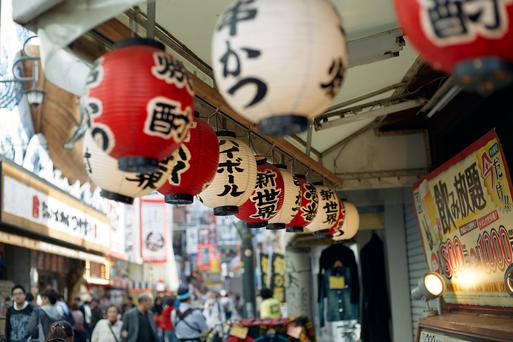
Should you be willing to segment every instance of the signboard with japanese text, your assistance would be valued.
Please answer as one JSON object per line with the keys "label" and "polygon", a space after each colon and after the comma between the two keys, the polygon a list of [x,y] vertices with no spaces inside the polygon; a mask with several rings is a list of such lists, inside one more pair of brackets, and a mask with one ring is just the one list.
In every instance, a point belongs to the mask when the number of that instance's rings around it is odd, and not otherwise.
{"label": "signboard with japanese text", "polygon": [[273,297],[283,303],[287,302],[286,301],[285,294],[285,258],[283,254],[274,253],[272,257],[272,271],[271,284],[271,288],[273,292]]}
{"label": "signboard with japanese text", "polygon": [[169,225],[166,209],[166,205],[162,199],[153,199],[141,198],[140,203],[140,239],[141,257],[145,263],[167,263],[169,243],[168,241],[169,233],[168,235]]}
{"label": "signboard with japanese text", "polygon": [[511,199],[511,182],[502,147],[495,131],[491,131],[421,180],[414,186],[413,195],[426,257],[430,270],[441,274],[446,283],[445,301],[450,304],[480,307],[513,308],[513,298],[507,294],[504,283],[504,271],[513,261],[513,213]]}
{"label": "signboard with japanese text", "polygon": [[443,333],[428,331],[424,330],[420,333],[419,342],[467,342],[471,341],[467,339],[462,339],[457,337],[451,336],[449,336]]}
{"label": "signboard with japanese text", "polygon": [[2,205],[1,222],[38,234],[102,252],[110,250],[110,220],[103,214],[48,184],[43,180],[18,167],[11,165],[4,161],[2,165]]}

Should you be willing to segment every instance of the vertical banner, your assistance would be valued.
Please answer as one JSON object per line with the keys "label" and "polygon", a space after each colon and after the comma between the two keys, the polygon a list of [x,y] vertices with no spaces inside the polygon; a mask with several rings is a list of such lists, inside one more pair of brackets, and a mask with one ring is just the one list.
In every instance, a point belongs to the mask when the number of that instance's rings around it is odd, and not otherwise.
{"label": "vertical banner", "polygon": [[260,260],[261,280],[261,287],[264,288],[269,286],[269,255],[265,253],[260,253]]}
{"label": "vertical banner", "polygon": [[273,297],[278,300],[282,303],[285,303],[286,299],[285,294],[285,258],[283,254],[274,253],[272,257],[272,271],[271,284],[271,288],[273,292]]}
{"label": "vertical banner", "polygon": [[511,199],[511,182],[506,161],[498,138],[495,131],[491,131],[418,182],[414,187],[413,194],[426,257],[430,270],[440,273],[445,279],[447,291],[443,297],[448,304],[513,308],[513,298],[507,293],[504,282],[504,271],[513,261],[513,215]]}
{"label": "vertical banner", "polygon": [[168,228],[165,207],[166,204],[160,199],[151,199],[141,198],[140,203],[140,218],[141,244],[141,256],[144,263],[166,263],[168,254],[167,252],[168,246]]}

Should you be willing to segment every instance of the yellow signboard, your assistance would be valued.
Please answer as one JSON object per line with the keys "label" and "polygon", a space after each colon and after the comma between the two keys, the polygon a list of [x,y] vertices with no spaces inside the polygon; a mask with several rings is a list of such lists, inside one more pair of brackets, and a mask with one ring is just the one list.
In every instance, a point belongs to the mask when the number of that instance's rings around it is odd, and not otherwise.
{"label": "yellow signboard", "polygon": [[508,169],[500,143],[495,131],[491,131],[460,153],[418,182],[414,188],[413,194],[425,252],[430,270],[440,273],[446,281],[447,289],[444,299],[447,303],[454,304],[501,307],[513,307],[513,298],[507,294],[504,283],[504,272],[508,265],[513,263],[513,215],[511,185]]}

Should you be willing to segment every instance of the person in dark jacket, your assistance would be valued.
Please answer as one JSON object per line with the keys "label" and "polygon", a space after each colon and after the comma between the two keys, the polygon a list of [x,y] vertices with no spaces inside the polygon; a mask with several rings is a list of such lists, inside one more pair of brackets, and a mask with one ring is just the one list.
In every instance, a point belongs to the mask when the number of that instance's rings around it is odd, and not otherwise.
{"label": "person in dark jacket", "polygon": [[149,295],[142,294],[138,299],[138,303],[137,307],[129,310],[123,315],[123,323],[121,335],[124,342],[158,342],[159,340],[157,327],[150,310],[153,306],[152,299]]}
{"label": "person in dark jacket", "polygon": [[37,319],[33,318],[37,313],[32,305],[26,301],[26,293],[24,287],[20,285],[15,285],[11,290],[11,294],[13,298],[13,305],[7,309],[5,331],[5,337],[7,342],[24,342],[30,340],[28,338],[37,337]]}
{"label": "person in dark jacket", "polygon": [[92,333],[96,325],[100,320],[104,318],[104,315],[102,310],[99,305],[99,301],[97,299],[93,299],[90,303],[91,313],[91,317],[90,332]]}
{"label": "person in dark jacket", "polygon": [[66,320],[66,316],[60,311],[56,304],[60,295],[56,291],[52,289],[47,289],[41,296],[42,300],[42,304],[40,312],[40,319],[44,336],[47,337],[49,333],[50,327],[53,323],[60,321]]}

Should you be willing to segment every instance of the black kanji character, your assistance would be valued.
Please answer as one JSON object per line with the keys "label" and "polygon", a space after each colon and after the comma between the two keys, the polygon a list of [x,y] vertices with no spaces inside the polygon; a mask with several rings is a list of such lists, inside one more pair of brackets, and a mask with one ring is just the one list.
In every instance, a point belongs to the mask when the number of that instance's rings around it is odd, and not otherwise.
{"label": "black kanji character", "polygon": [[331,200],[334,196],[334,195],[333,191],[329,190],[322,190],[320,191],[320,195],[322,199],[322,200],[327,201]]}
{"label": "black kanji character", "polygon": [[227,9],[224,13],[220,24],[217,29],[219,31],[226,27],[229,27],[229,35],[234,37],[237,33],[237,26],[239,22],[253,20],[256,16],[258,12],[256,8],[248,6],[256,0],[238,0],[233,6]]}
{"label": "black kanji character", "polygon": [[313,202],[303,207],[301,207],[302,214],[301,215],[304,220],[308,222],[312,221],[315,217],[317,213],[317,210],[318,206],[317,202]]}
{"label": "black kanji character", "polygon": [[147,126],[148,130],[162,136],[167,137],[173,133],[175,133],[180,141],[182,136],[186,131],[185,127],[189,125],[191,120],[187,113],[183,113],[178,109],[179,103],[164,102],[156,101],[151,112],[151,117]]}
{"label": "black kanji character", "polygon": [[267,204],[269,205],[265,205],[259,206],[257,208],[257,213],[250,215],[250,218],[257,219],[267,220],[275,216],[276,214],[276,208],[275,204]]}
{"label": "black kanji character", "polygon": [[[468,188],[465,176],[463,173],[460,172],[455,176],[454,185],[458,199],[458,211],[461,212],[461,217],[465,217],[472,212],[474,212],[474,208],[470,199],[469,195]],[[459,214],[454,216],[459,217]]]}
{"label": "black kanji character", "polygon": [[502,200],[504,196],[503,191],[502,185],[501,183],[497,183],[496,188],[496,192],[499,200]]}
{"label": "black kanji character", "polygon": [[330,77],[329,81],[320,84],[320,87],[325,90],[327,95],[332,98],[334,98],[340,89],[342,85],[344,78],[344,74],[345,68],[343,60],[339,57],[338,59],[333,60],[328,70],[328,76]]}
{"label": "black kanji character", "polygon": [[256,188],[258,189],[262,189],[268,186],[276,187],[276,183],[275,180],[277,176],[277,174],[271,170],[268,169],[264,171],[266,172],[258,172],[257,175]]}
{"label": "black kanji character", "polygon": [[222,197],[228,195],[228,194],[233,197],[238,197],[244,193],[244,191],[238,191],[238,185],[236,184],[225,184],[224,187],[224,191],[216,196]]}
{"label": "black kanji character", "polygon": [[143,189],[143,190],[148,188],[155,189],[157,188],[157,185],[161,179],[162,175],[162,173],[158,172],[140,173],[136,174],[134,178],[125,177],[126,181],[137,182],[138,187]]}
{"label": "black kanji character", "polygon": [[482,209],[486,206],[486,201],[483,190],[479,174],[476,163],[475,162],[465,170],[465,174],[472,204],[473,208]]}
{"label": "black kanji character", "polygon": [[337,213],[338,209],[337,204],[337,202],[333,201],[329,201],[328,203],[327,201],[323,208],[326,212],[328,214],[333,213]]}
{"label": "black kanji character", "polygon": [[155,61],[155,65],[152,70],[157,78],[165,80],[168,83],[174,83],[180,86],[186,85],[191,92],[193,88],[192,80],[182,62],[165,53],[156,53],[154,56]]}
{"label": "black kanji character", "polygon": [[449,194],[447,185],[445,182],[439,181],[438,184],[435,184],[434,189],[435,201],[440,218],[441,223],[444,234],[449,232],[452,225],[456,226],[452,214],[449,203]]}

